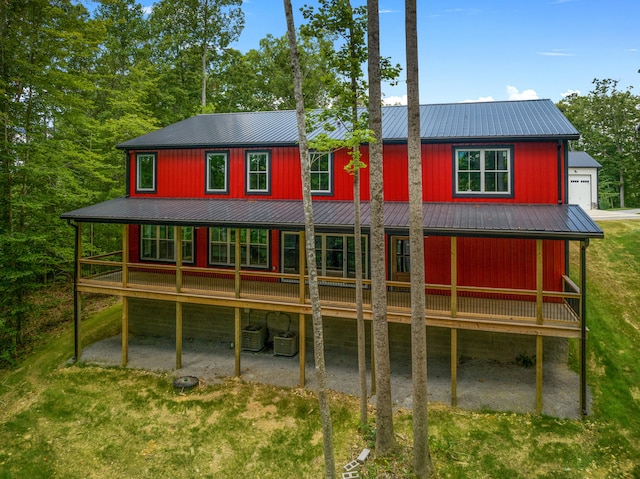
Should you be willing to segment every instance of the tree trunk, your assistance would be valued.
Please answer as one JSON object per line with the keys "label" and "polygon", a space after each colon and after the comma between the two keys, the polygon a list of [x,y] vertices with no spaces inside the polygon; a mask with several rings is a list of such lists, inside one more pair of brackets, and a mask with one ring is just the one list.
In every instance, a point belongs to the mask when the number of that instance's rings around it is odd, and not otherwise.
{"label": "tree trunk", "polygon": [[427,478],[431,476],[433,468],[429,449],[427,403],[427,352],[425,314],[425,287],[424,240],[422,210],[423,194],[420,125],[420,111],[418,75],[418,54],[416,0],[405,0],[407,87],[408,109],[408,157],[409,209],[411,265],[410,269],[411,287],[411,317],[413,412],[414,458],[414,470],[418,478]]}
{"label": "tree trunk", "polygon": [[323,435],[323,442],[325,465],[325,478],[334,479],[336,475],[332,436],[332,422],[326,384],[326,376],[324,354],[323,329],[315,251],[314,223],[311,196],[311,190],[307,138],[305,128],[305,116],[302,86],[302,77],[298,53],[295,29],[291,4],[291,0],[284,0],[286,18],[292,68],[294,80],[294,90],[302,176],[307,264],[309,279],[309,286],[312,308],[312,318],[314,338],[315,371],[318,382],[318,396]]}
{"label": "tree trunk", "polygon": [[354,243],[356,286],[357,333],[358,362],[358,366],[360,385],[360,425],[363,430],[367,423],[367,416],[368,396],[366,370],[366,339],[365,326],[363,312],[363,276],[362,253],[361,216],[360,191],[360,169],[359,167],[354,170],[354,207],[355,211],[354,226]]}
{"label": "tree trunk", "polygon": [[381,94],[381,87],[378,0],[368,0],[368,40],[369,116],[370,128],[377,141],[369,143],[370,166],[371,266],[373,329],[373,341],[376,387],[376,452],[381,455],[388,453],[394,447],[394,439],[390,374],[390,366],[387,315],[387,301],[385,259],[383,168]]}

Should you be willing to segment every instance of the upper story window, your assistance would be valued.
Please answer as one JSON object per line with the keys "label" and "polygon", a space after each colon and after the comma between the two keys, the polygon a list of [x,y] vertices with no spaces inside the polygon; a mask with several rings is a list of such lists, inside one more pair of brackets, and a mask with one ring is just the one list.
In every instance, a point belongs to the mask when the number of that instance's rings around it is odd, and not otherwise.
{"label": "upper story window", "polygon": [[225,194],[229,192],[229,156],[228,152],[220,151],[213,151],[209,152],[206,152],[206,169],[205,173],[206,189],[206,193],[214,193]]}
{"label": "upper story window", "polygon": [[155,153],[138,153],[136,156],[136,192],[145,193],[156,193],[156,181],[157,161],[157,157]]}
{"label": "upper story window", "polygon": [[[144,260],[148,260],[176,262],[176,243],[175,238],[176,234],[175,227],[171,226],[157,225],[141,225],[141,246],[140,257]],[[182,262],[191,263],[194,261],[194,248],[193,227],[182,227]]]}
{"label": "upper story window", "polygon": [[[269,264],[269,237],[268,230],[264,229],[240,229],[240,260],[242,266],[246,266],[260,268],[267,268]],[[235,252],[236,232],[236,228],[216,227],[209,228],[209,262],[212,264],[231,265],[235,265]]]}
{"label": "upper story window", "polygon": [[455,195],[488,196],[511,196],[513,192],[513,159],[512,148],[466,148],[454,148],[455,176]]}
{"label": "upper story window", "polygon": [[271,166],[270,164],[271,156],[269,151],[248,151],[246,154],[246,193],[270,193],[270,172]]}
{"label": "upper story window", "polygon": [[311,193],[316,194],[332,194],[332,154],[327,152],[309,152],[310,170]]}

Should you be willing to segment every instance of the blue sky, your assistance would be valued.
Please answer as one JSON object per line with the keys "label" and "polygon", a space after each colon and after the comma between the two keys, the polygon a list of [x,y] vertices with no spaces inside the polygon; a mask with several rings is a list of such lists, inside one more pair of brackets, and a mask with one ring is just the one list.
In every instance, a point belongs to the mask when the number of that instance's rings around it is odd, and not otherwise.
{"label": "blue sky", "polygon": [[[640,0],[418,0],[420,95],[422,103],[440,103],[470,101],[548,98],[556,102],[568,93],[576,91],[586,95],[592,89],[593,78],[618,80],[621,89],[631,86],[640,87]],[[258,47],[258,41],[269,33],[279,37],[287,33],[282,0],[244,0],[245,27],[240,39],[233,47],[243,51]],[[381,52],[396,63],[405,64],[404,35],[404,2],[400,0],[379,0],[381,28]],[[383,93],[390,103],[401,101],[406,92],[406,83],[400,82],[397,86],[383,85]],[[294,10],[314,0],[292,1]],[[366,0],[352,0],[353,5],[365,4]],[[153,0],[141,0],[142,5],[150,6]],[[298,27],[302,20],[298,14],[296,20]]]}

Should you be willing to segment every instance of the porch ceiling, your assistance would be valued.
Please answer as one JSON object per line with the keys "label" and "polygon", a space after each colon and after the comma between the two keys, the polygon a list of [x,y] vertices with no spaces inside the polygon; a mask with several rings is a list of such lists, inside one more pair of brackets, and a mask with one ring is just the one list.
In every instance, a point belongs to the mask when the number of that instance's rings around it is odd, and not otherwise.
{"label": "porch ceiling", "polygon": [[[300,230],[304,228],[304,213],[302,201],[293,200],[276,200],[157,198],[126,197],[111,200],[62,214],[62,219],[78,222],[130,224],[159,224],[189,226],[216,226],[265,228],[289,230]],[[502,237],[580,240],[590,238],[603,238],[603,232],[581,207],[576,205],[479,203],[423,203],[423,222],[425,235]],[[315,226],[318,231],[352,231],[354,219],[354,204],[350,201],[314,200],[313,207]],[[407,234],[409,225],[409,206],[407,202],[385,202],[385,228],[389,233]],[[369,202],[361,202],[362,227],[366,232],[370,224]]]}

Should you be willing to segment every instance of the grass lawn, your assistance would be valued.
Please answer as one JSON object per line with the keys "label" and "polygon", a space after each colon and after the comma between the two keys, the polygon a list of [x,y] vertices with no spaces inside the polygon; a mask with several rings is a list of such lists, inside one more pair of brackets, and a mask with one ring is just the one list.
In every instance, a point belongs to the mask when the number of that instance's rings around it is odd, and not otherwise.
{"label": "grass lawn", "polygon": [[[74,343],[69,325],[28,355],[17,370],[0,372],[0,478],[192,478],[196,477],[323,478],[322,443],[316,397],[307,390],[278,388],[229,379],[226,383],[182,392],[173,388],[170,375],[122,369],[67,365]],[[606,239],[592,242],[588,249],[589,359],[588,378],[594,399],[592,414],[583,421],[561,420],[551,417],[454,409],[440,404],[430,405],[430,433],[432,454],[439,478],[634,478],[640,476],[640,221],[601,222]],[[371,447],[371,436],[357,432],[358,399],[333,393],[332,401],[337,467],[355,458],[363,447]],[[411,477],[411,412],[401,411],[396,414],[395,426],[398,448],[393,455],[370,459],[360,477]],[[121,313],[117,304],[97,313],[83,323],[84,344],[117,333]]]}

